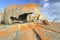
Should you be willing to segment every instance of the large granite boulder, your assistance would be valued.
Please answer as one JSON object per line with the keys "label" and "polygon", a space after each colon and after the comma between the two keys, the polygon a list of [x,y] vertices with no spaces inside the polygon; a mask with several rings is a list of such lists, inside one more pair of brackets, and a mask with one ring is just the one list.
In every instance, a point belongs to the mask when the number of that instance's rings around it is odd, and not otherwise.
{"label": "large granite boulder", "polygon": [[[25,20],[25,19],[28,19],[26,21],[28,20],[29,23],[31,21],[31,16],[32,14],[35,14],[35,15],[40,13],[40,6],[38,4],[26,4],[26,5],[11,5],[11,6],[8,6],[4,9],[4,22],[5,24],[12,24],[13,23],[13,20],[18,20],[18,17],[19,19],[24,19]],[[21,17],[21,15],[24,15]],[[19,18],[19,16],[22,18]],[[13,17],[13,19],[10,18]],[[23,20],[20,20],[20,21],[23,21]],[[26,18],[24,19],[24,18]],[[30,13],[31,13],[31,14]],[[29,15],[29,16],[28,15]]]}

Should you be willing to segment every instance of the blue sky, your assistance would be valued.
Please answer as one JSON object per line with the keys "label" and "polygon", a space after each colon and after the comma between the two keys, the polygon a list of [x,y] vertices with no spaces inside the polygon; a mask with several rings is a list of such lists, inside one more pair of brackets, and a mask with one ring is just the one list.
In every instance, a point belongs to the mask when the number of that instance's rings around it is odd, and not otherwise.
{"label": "blue sky", "polygon": [[[51,3],[56,2],[58,1],[56,0],[0,0],[0,10],[3,10],[6,6],[14,4],[24,4],[33,3],[40,4],[42,7],[44,3],[46,5],[44,6],[49,5],[48,3],[51,2]],[[60,0],[58,0],[59,3]],[[45,3],[46,1],[47,3]],[[47,1],[48,1],[49,2],[47,2]]]}
{"label": "blue sky", "polygon": [[45,7],[48,6],[50,5],[48,4],[57,3],[55,2],[60,2],[60,0],[0,0],[0,10],[3,10],[6,6],[14,4],[24,4],[33,3],[40,4],[40,5]]}
{"label": "blue sky", "polygon": [[32,3],[31,0],[0,0],[0,10],[3,10],[6,6],[14,4],[25,4]]}
{"label": "blue sky", "polygon": [[6,6],[14,4],[24,4],[35,3],[39,4],[40,0],[0,0],[0,9],[2,9],[3,10]]}

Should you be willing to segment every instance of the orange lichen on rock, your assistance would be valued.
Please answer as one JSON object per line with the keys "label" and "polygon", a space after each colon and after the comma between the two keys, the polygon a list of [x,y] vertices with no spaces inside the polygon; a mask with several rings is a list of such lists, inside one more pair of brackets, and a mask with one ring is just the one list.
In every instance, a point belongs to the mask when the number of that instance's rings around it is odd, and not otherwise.
{"label": "orange lichen on rock", "polygon": [[7,36],[5,35],[14,31],[17,31],[18,30],[18,26],[12,26],[11,28],[5,29],[0,30],[0,36]]}
{"label": "orange lichen on rock", "polygon": [[30,27],[33,28],[34,31],[40,36],[42,40],[46,40],[45,36],[44,35],[44,31],[43,33],[44,29],[39,26],[38,27],[35,23],[35,25],[31,24]]}
{"label": "orange lichen on rock", "polygon": [[[51,23],[52,25],[50,26],[50,24],[48,24],[49,26],[43,25],[38,23],[33,23],[33,24],[32,23],[30,27],[40,36],[42,40],[56,40],[54,39],[54,36],[55,38],[57,37],[55,35],[57,35],[57,33],[60,39],[60,35],[59,34],[60,34],[59,28],[58,30],[53,29],[52,27],[54,27],[53,24]],[[49,21],[48,21],[50,23]],[[34,24],[36,24],[34,25]],[[58,25],[57,25],[58,26]],[[32,26],[32,27],[31,26]],[[52,26],[52,27],[51,27]],[[59,40],[59,39],[58,40]]]}
{"label": "orange lichen on rock", "polygon": [[[23,4],[21,8],[23,13],[27,13],[32,12],[35,14],[34,12],[38,12],[40,13],[40,6],[37,4],[25,4],[24,6]],[[37,14],[38,14],[39,13],[37,13]]]}
{"label": "orange lichen on rock", "polygon": [[24,32],[26,30],[30,30],[32,28],[30,28],[26,25],[22,25],[21,27],[21,31]]}
{"label": "orange lichen on rock", "polygon": [[[51,28],[54,27],[53,24],[51,23],[52,25],[50,26],[49,24],[48,25],[42,24],[35,22],[30,23],[29,25],[27,25],[28,23],[27,24],[24,24],[23,25],[22,24],[20,25],[20,24],[19,25],[11,26],[11,27],[7,28],[5,30],[2,30],[2,31],[0,30],[0,40],[60,40],[60,33],[59,33],[60,31],[57,31],[57,30],[60,30],[60,29],[55,30],[56,28]],[[49,21],[48,21],[49,22]],[[58,25],[57,25],[58,26]],[[51,26],[52,26],[52,27]],[[60,27],[60,26],[59,27]]]}
{"label": "orange lichen on rock", "polygon": [[40,6],[37,4],[27,4],[22,6],[23,8],[23,9],[29,10],[27,9],[31,10],[29,9],[33,10],[31,9],[36,8],[40,10]]}
{"label": "orange lichen on rock", "polygon": [[31,28],[26,25],[22,25],[21,27],[21,31],[20,40],[37,40],[36,35]]}

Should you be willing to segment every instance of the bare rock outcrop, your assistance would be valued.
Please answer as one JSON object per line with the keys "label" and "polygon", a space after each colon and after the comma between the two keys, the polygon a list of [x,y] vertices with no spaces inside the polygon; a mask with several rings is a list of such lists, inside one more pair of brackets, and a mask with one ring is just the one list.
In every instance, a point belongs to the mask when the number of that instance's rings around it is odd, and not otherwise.
{"label": "bare rock outcrop", "polygon": [[[32,21],[31,15],[32,16],[32,14],[35,14],[36,15],[36,14],[39,14],[40,11],[40,6],[38,4],[26,4],[26,5],[11,5],[11,6],[8,6],[4,9],[4,16],[3,17],[4,17],[4,22],[5,24],[12,24],[13,23],[13,20],[15,21],[15,20],[19,20],[25,22],[26,21],[26,22],[29,22]],[[13,20],[11,19],[12,16],[14,18]],[[21,20],[21,19],[24,19],[24,20]],[[20,16],[20,19],[19,16]],[[14,19],[16,19],[14,20]],[[22,17],[23,17],[23,18]],[[19,19],[18,18],[19,18]]]}
{"label": "bare rock outcrop", "polygon": [[46,22],[45,20],[43,24],[37,23],[39,22],[34,22],[22,24],[17,24],[7,25],[1,26],[4,27],[6,28],[2,28],[0,27],[1,28],[0,33],[0,40],[60,40],[60,23],[58,23],[50,22],[46,20]]}

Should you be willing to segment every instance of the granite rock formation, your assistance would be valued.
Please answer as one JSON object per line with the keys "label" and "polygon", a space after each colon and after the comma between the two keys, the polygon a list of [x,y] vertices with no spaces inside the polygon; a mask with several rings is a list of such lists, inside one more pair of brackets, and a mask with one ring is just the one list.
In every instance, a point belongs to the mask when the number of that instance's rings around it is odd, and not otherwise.
{"label": "granite rock formation", "polygon": [[[13,17],[17,19],[19,18],[20,19],[19,16],[21,15],[24,15],[22,17],[25,17],[25,19],[26,20],[22,21],[24,20],[19,20],[24,22],[26,21],[27,22],[28,22],[32,21],[32,17],[31,19],[32,14],[39,15],[40,13],[40,6],[37,4],[26,4],[24,5],[15,5],[7,6],[4,10],[4,17],[3,15],[4,19],[4,23],[7,24],[12,24],[13,22],[11,19],[11,17]],[[25,15],[23,14],[27,14],[27,16],[24,16]],[[24,19],[24,18],[21,18],[23,19]]]}
{"label": "granite rock formation", "polygon": [[[10,24],[10,25],[4,25],[4,24],[0,24],[0,40],[60,40],[60,23],[50,22],[48,20],[45,19],[45,15],[42,15],[38,13],[40,12],[40,8],[39,5],[36,5],[36,4],[26,4],[26,5],[22,5],[20,6],[20,5],[12,5],[12,6],[9,6],[5,8],[5,10],[4,9],[3,20],[5,24]],[[14,23],[14,22],[21,22],[21,23]],[[32,16],[32,13],[36,15]],[[13,22],[14,24],[12,24]],[[34,19],[34,20],[31,20]],[[30,22],[33,21],[33,22]],[[2,17],[1,18],[2,18]],[[34,20],[35,20],[35,21]],[[1,22],[1,21],[0,21]]]}
{"label": "granite rock formation", "polygon": [[0,40],[60,40],[60,23],[58,23],[50,22],[46,20],[45,22],[44,20],[44,24],[41,24],[37,22],[34,22],[22,24],[18,24],[6,25],[0,25]]}

